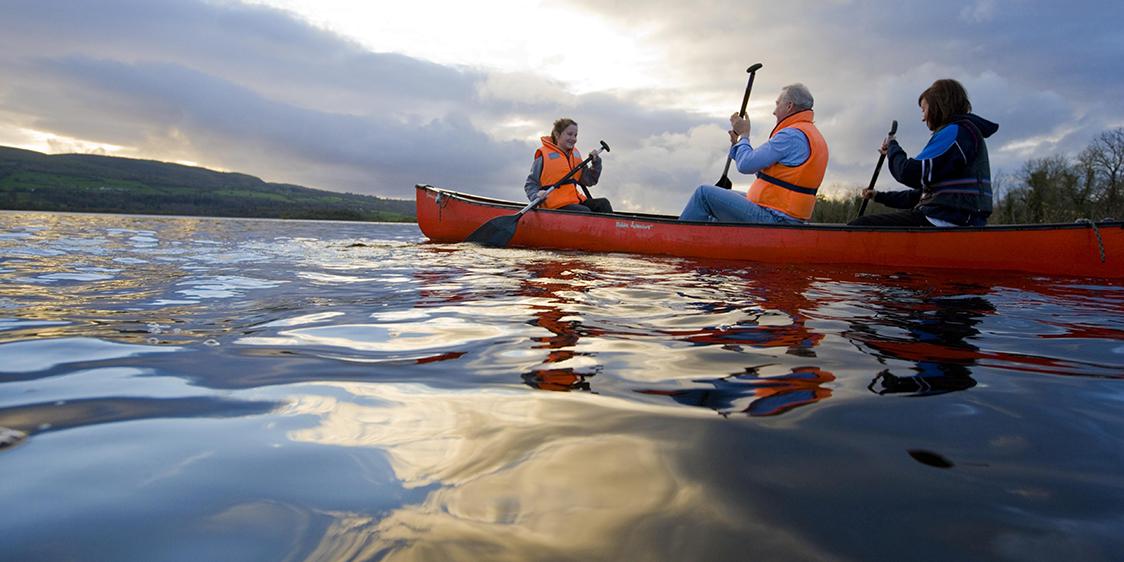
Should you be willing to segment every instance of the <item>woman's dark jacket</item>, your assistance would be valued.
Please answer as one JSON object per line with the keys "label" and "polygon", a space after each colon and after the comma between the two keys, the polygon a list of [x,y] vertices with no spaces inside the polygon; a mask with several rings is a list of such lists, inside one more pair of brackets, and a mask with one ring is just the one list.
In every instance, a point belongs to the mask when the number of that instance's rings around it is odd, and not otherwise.
{"label": "woman's dark jacket", "polygon": [[874,200],[887,206],[902,209],[915,208],[928,217],[963,226],[983,226],[992,212],[992,196],[989,160],[985,140],[998,130],[998,125],[974,114],[953,115],[950,122],[933,133],[928,144],[915,158],[909,158],[895,139],[888,144],[889,169],[895,180],[913,189],[894,191],[877,191]]}

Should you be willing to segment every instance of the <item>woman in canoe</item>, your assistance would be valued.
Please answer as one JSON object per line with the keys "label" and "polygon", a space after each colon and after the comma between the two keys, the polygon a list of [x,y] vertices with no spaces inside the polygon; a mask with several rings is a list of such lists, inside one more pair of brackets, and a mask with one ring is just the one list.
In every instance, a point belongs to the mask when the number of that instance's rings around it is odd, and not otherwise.
{"label": "woman in canoe", "polygon": [[[525,191],[529,200],[535,200],[545,192],[544,188],[560,180],[583,160],[579,152],[575,147],[578,133],[578,125],[573,119],[562,118],[555,121],[550,136],[541,137],[542,146],[536,150],[532,167],[525,184]],[[597,184],[602,170],[602,162],[596,149],[592,154],[591,166],[582,169],[547,195],[542,207],[550,209],[576,210],[585,212],[612,213],[612,207],[607,198],[591,198],[585,188]]]}
{"label": "woman in canoe", "polygon": [[971,113],[972,108],[965,89],[957,80],[939,79],[919,95],[918,101],[922,119],[933,133],[928,144],[915,158],[909,158],[891,134],[883,142],[879,151],[888,156],[890,172],[897,181],[911,188],[907,190],[875,192],[866,188],[861,196],[903,211],[861,217],[848,224],[867,226],[911,226],[915,227],[984,226],[992,210],[992,193],[990,185],[990,168],[985,140],[997,131],[999,125]]}

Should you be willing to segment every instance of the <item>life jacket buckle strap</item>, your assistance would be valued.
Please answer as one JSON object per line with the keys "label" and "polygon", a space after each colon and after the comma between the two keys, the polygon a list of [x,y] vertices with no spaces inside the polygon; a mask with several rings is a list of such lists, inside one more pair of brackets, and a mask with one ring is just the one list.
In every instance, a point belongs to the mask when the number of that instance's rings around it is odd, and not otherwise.
{"label": "life jacket buckle strap", "polygon": [[779,179],[759,171],[756,175],[758,178],[769,183],[801,194],[815,196],[817,192],[817,189],[804,187],[793,184]]}

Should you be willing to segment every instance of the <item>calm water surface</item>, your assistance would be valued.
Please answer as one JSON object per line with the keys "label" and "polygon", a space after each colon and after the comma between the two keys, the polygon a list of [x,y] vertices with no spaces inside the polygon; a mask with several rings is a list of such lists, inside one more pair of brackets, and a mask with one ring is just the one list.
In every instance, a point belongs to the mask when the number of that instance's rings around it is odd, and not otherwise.
{"label": "calm water surface", "polygon": [[759,265],[631,256],[508,250],[426,243],[416,226],[0,212],[0,425],[28,434],[22,442],[0,450],[0,559],[7,560],[898,560],[1121,560],[1124,549],[1124,288],[1107,280]]}

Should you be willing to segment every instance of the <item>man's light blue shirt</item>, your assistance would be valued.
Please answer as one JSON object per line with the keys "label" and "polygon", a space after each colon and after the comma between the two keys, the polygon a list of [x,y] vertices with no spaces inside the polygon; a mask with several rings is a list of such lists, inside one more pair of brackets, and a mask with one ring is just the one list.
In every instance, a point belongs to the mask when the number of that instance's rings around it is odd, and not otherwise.
{"label": "man's light blue shirt", "polygon": [[778,162],[790,166],[796,166],[805,162],[810,157],[810,148],[808,140],[804,133],[794,128],[784,128],[766,142],[755,149],[751,146],[747,138],[742,138],[730,148],[730,156],[736,163],[736,167],[739,172],[745,174],[753,174],[765,168]]}

